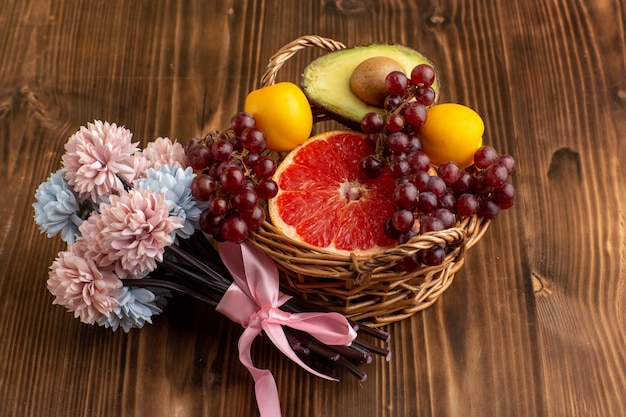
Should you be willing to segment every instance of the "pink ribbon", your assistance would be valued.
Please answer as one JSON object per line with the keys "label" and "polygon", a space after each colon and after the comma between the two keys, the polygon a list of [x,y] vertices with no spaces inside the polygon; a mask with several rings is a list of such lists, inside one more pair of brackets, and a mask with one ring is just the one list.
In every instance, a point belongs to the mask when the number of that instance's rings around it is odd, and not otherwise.
{"label": "pink ribbon", "polygon": [[314,375],[326,379],[336,381],[336,379],[316,371],[305,364],[292,349],[281,326],[286,326],[306,332],[323,343],[329,345],[349,345],[356,337],[356,333],[345,317],[338,313],[288,313],[278,308],[291,298],[279,291],[279,277],[276,265],[272,259],[248,243],[237,244],[225,242],[218,245],[220,256],[233,277],[234,281],[224,295],[216,309],[230,319],[242,325],[245,329],[238,343],[240,361],[249,371],[254,378],[256,398],[261,417],[281,417],[281,412],[278,392],[274,378],[269,370],[256,368],[251,359],[251,346],[254,339],[264,331],[275,346],[289,358]]}

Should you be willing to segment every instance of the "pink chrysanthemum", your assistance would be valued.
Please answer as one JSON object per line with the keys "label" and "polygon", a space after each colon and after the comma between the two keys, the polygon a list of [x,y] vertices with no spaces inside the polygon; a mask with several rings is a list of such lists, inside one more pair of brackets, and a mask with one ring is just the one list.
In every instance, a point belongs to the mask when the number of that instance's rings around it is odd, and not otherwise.
{"label": "pink chrysanthemum", "polygon": [[168,138],[159,137],[154,142],[149,142],[141,153],[148,162],[147,168],[152,168],[157,171],[161,168],[162,165],[169,165],[176,168],[179,167],[186,168],[187,164],[186,156],[182,145],[177,142],[173,142]]}
{"label": "pink chrysanthemum", "polygon": [[134,174],[133,174],[132,180],[128,182],[135,185],[135,181],[145,176],[146,171],[150,166],[150,162],[143,156],[142,152],[138,152],[133,155],[132,161]]}
{"label": "pink chrysanthemum", "polygon": [[100,268],[93,259],[85,256],[84,238],[77,239],[75,244],[70,246],[68,251],[60,252],[57,258],[50,267],[49,276],[47,283],[48,290],[56,297],[53,303],[64,306],[84,323],[92,324],[102,317],[106,317],[119,306],[117,297],[121,291],[122,282],[111,268]]}
{"label": "pink chrysanthemum", "polygon": [[132,134],[129,130],[110,123],[96,120],[92,123],[88,123],[87,127],[82,126],[78,132],[71,136],[65,146],[66,153],[62,156],[62,161],[65,178],[82,199],[90,198],[94,201],[100,201],[100,197],[121,192],[124,187],[118,176],[122,176],[125,180],[130,181],[135,177],[132,156],[138,150],[137,143],[132,143]]}
{"label": "pink chrysanthemum", "polygon": [[102,228],[101,213],[94,211],[90,215],[79,227],[79,231],[85,242],[82,252],[84,256],[91,259],[102,268],[111,268],[115,269],[119,276],[124,276],[127,274],[115,262],[109,259],[108,254],[104,247],[102,245]]}
{"label": "pink chrysanthemum", "polygon": [[111,196],[109,205],[104,203],[100,205],[100,214],[92,217],[81,225],[81,233],[90,241],[89,246],[90,251],[105,254],[109,262],[118,264],[115,268],[121,268],[132,277],[140,276],[155,269],[156,263],[162,261],[165,248],[173,243],[172,231],[182,227],[183,218],[169,215],[169,205],[161,194],[157,194],[150,190],[138,189],[123,193],[119,196]]}

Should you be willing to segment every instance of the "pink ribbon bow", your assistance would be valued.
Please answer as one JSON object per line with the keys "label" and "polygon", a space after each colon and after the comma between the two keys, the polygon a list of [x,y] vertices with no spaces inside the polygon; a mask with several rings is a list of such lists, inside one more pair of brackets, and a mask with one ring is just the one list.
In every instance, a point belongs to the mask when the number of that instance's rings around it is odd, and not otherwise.
{"label": "pink ribbon bow", "polygon": [[251,345],[256,336],[264,331],[276,347],[289,358],[314,375],[330,380],[336,381],[336,379],[316,371],[305,364],[292,349],[281,326],[288,326],[308,333],[324,344],[333,345],[349,345],[356,337],[356,333],[345,317],[338,313],[288,313],[278,308],[291,298],[279,291],[279,277],[277,267],[272,259],[248,243],[237,244],[225,242],[218,245],[220,256],[233,277],[234,281],[224,295],[216,309],[230,319],[242,325],[245,329],[238,344],[240,362],[249,370],[255,381],[256,398],[261,417],[280,417],[281,413],[278,392],[274,378],[269,370],[256,368],[251,359]]}

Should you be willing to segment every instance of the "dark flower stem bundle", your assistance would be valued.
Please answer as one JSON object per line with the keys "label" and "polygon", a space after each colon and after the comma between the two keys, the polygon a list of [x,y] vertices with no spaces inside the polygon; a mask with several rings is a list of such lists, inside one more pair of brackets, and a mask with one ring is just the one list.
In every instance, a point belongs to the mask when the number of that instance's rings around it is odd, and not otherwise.
{"label": "dark flower stem bundle", "polygon": [[[141,280],[127,279],[125,285],[138,286],[150,288],[161,288],[181,293],[213,306],[217,306],[233,281],[232,276],[221,260],[220,256],[202,232],[197,232],[189,238],[167,248],[164,260],[156,270]],[[374,356],[381,356],[389,360],[392,353],[385,347],[391,337],[387,332],[351,321],[348,321],[358,335],[349,346],[334,345],[326,345],[304,332],[287,327],[284,328],[290,347],[308,362],[320,365],[324,367],[344,368],[363,382],[368,375],[361,369],[359,365],[371,363]],[[287,313],[298,313],[320,311],[320,306],[314,305],[298,298],[291,298],[280,307]]]}

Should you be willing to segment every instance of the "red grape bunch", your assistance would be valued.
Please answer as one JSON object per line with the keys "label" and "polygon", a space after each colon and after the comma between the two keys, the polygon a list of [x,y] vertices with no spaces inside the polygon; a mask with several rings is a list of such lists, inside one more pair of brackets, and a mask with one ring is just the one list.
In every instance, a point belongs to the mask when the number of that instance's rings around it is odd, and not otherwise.
{"label": "red grape bunch", "polygon": [[[388,94],[384,102],[384,114],[368,113],[362,119],[361,128],[376,149],[375,154],[365,156],[361,162],[361,174],[367,177],[378,177],[387,166],[395,180],[393,194],[394,214],[385,220],[384,229],[386,235],[402,244],[419,234],[443,230],[455,226],[463,218],[475,215],[491,220],[496,218],[500,210],[510,208],[515,202],[515,191],[513,185],[507,181],[515,168],[515,160],[509,155],[499,155],[492,146],[483,146],[476,151],[473,165],[462,170],[454,161],[445,162],[435,168],[431,164],[430,157],[424,152],[418,130],[426,122],[427,108],[435,102],[435,92],[432,86],[436,72],[430,65],[420,64],[413,69],[409,77],[400,71],[392,71],[386,76],[385,83]],[[423,265],[431,266],[442,264],[448,249],[442,245],[435,245],[405,258],[398,267],[406,271],[412,271]]]}
{"label": "red grape bunch", "polygon": [[200,228],[218,241],[242,242],[247,239],[249,233],[258,229],[267,217],[262,202],[275,196],[278,191],[278,185],[271,179],[278,165],[266,149],[265,133],[257,127],[253,116],[245,112],[240,112],[232,117],[230,129],[222,132],[211,132],[201,139],[194,138],[186,143],[185,150],[189,164],[197,174],[193,179],[191,187],[193,196],[198,200],[209,203],[200,218]]}
{"label": "red grape bunch", "polygon": [[[500,155],[492,146],[484,145],[475,152],[473,165],[462,170],[455,162],[445,162],[438,166],[436,174],[430,175],[422,170],[396,180],[396,187],[394,191],[394,203],[396,210],[385,224],[385,233],[389,236],[398,238],[399,242],[405,242],[418,234],[443,230],[455,226],[461,219],[476,215],[484,219],[493,220],[499,215],[500,211],[512,207],[515,202],[515,187],[508,181],[515,168],[515,160],[509,155]],[[447,254],[447,248],[441,245],[434,246],[405,257],[399,266],[402,270],[411,271],[422,265],[432,266],[441,264]]]}
{"label": "red grape bunch", "polygon": [[420,64],[413,69],[409,78],[402,71],[393,71],[388,74],[385,80],[385,86],[388,93],[384,101],[384,115],[375,112],[367,113],[361,121],[361,130],[366,133],[376,150],[376,154],[365,156],[361,162],[361,173],[367,177],[377,177],[381,173],[384,166],[389,166],[392,172],[398,176],[402,176],[409,171],[407,157],[414,152],[422,148],[420,139],[415,130],[426,122],[427,107],[433,104],[436,96],[432,84],[435,78],[435,70],[429,64]]}

